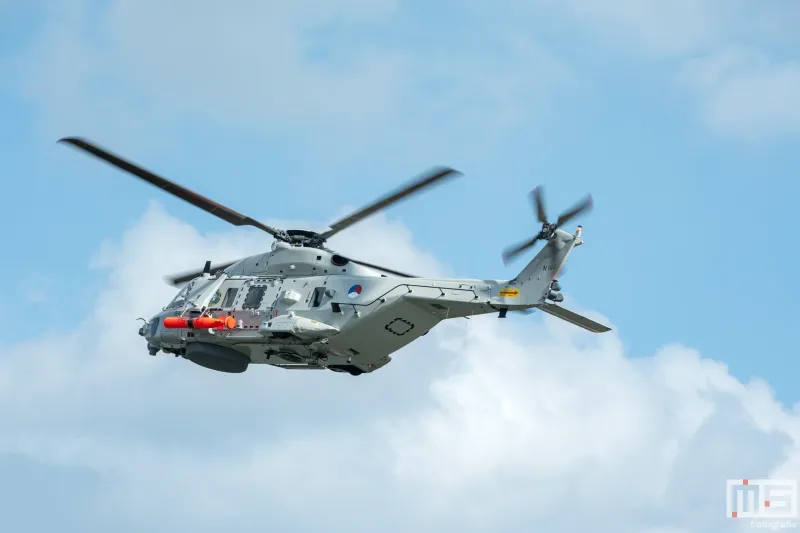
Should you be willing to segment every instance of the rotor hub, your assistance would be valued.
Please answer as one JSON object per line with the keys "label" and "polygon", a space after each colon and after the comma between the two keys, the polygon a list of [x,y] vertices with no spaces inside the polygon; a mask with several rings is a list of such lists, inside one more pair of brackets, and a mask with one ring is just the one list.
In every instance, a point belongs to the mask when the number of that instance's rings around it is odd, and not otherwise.
{"label": "rotor hub", "polygon": [[295,246],[314,247],[319,248],[325,243],[326,239],[319,233],[309,230],[293,229],[285,231],[287,239],[285,240],[290,244]]}
{"label": "rotor hub", "polygon": [[503,254],[503,259],[506,264],[513,258],[536,245],[537,241],[551,241],[555,235],[558,228],[562,226],[567,222],[580,214],[589,210],[592,206],[592,200],[591,195],[588,196],[578,204],[572,208],[560,214],[560,215],[555,223],[549,222],[543,200],[541,187],[538,187],[531,192],[531,198],[538,221],[542,224],[541,229],[534,237],[516,246],[505,250]]}

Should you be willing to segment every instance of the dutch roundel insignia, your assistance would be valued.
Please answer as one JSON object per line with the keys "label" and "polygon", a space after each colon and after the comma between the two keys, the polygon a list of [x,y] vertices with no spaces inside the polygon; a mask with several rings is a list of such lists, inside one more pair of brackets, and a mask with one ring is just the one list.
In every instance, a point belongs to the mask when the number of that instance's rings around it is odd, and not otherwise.
{"label": "dutch roundel insignia", "polygon": [[361,285],[357,284],[351,287],[348,291],[348,297],[350,298],[354,298],[358,297],[361,293],[363,289]]}

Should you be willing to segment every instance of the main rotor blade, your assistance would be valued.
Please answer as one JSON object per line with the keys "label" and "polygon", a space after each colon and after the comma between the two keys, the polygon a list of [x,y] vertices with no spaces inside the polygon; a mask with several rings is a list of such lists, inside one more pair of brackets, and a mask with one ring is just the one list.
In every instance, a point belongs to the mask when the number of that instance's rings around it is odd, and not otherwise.
{"label": "main rotor blade", "polygon": [[[173,286],[178,287],[189,281],[198,277],[205,271],[205,267],[202,269],[198,269],[177,274],[170,276],[165,276],[164,279],[167,283]],[[214,273],[220,270],[223,270],[237,262],[232,260],[231,262],[215,265],[210,267],[209,273]]]}
{"label": "main rotor blade", "polygon": [[530,194],[532,200],[537,214],[537,218],[540,223],[544,224],[548,222],[545,208],[543,198],[543,191],[541,186],[540,186],[533,189]]}
{"label": "main rotor blade", "polygon": [[347,258],[350,262],[363,266],[386,272],[387,273],[392,274],[399,277],[410,278],[418,278],[419,276],[414,275],[405,273],[390,269],[377,265],[358,260]]}
{"label": "main rotor blade", "polygon": [[556,227],[560,227],[574,217],[583,212],[588,210],[592,208],[593,203],[592,196],[588,195],[587,197],[574,207],[568,211],[565,212],[560,215],[556,223]]}
{"label": "main rotor blade", "polygon": [[533,238],[515,247],[506,250],[503,254],[503,260],[505,264],[509,263],[511,259],[535,245],[535,243],[539,240],[540,236],[538,235]]}
{"label": "main rotor blade", "polygon": [[169,193],[235,226],[251,226],[264,231],[277,238],[282,238],[282,232],[272,227],[263,224],[201,195],[166,179],[118,156],[83,139],[75,137],[66,137],[57,141],[69,144],[101,159],[118,168],[136,176],[149,183],[164,190]]}
{"label": "main rotor blade", "polygon": [[444,167],[438,167],[431,170],[392,193],[368,206],[334,223],[330,227],[331,229],[321,234],[324,239],[328,239],[333,235],[373,214],[378,211],[387,207],[421,190],[449,177],[455,177],[461,174],[461,173],[450,168]]}

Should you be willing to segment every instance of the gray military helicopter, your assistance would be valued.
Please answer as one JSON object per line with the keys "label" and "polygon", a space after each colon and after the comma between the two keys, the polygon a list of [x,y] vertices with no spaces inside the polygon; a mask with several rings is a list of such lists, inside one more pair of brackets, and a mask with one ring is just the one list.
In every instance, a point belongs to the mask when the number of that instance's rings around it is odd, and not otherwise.
{"label": "gray military helicopter", "polygon": [[290,369],[326,369],[358,375],[379,369],[391,361],[391,354],[424,335],[443,320],[493,313],[504,319],[508,311],[528,311],[538,309],[597,334],[611,329],[556,304],[564,300],[556,277],[573,248],[582,244],[580,225],[573,235],[559,228],[591,206],[591,195],[550,224],[547,218],[540,187],[531,192],[541,229],[534,237],[506,251],[503,256],[506,263],[543,240],[546,244],[513,280],[445,279],[423,278],[344,256],[324,246],[329,238],[378,211],[414,193],[460,174],[449,168],[435,168],[386,197],[338,221],[323,233],[305,230],[283,230],[267,226],[125,160],[84,139],[69,136],[58,141],[76,147],[142,179],[234,225],[256,227],[275,238],[270,251],[214,266],[207,260],[203,269],[167,278],[172,285],[183,286],[170,303],[141,327],[138,333],[146,339],[150,356],[160,351],[182,357],[208,369],[231,373],[245,372],[250,364],[265,364]]}

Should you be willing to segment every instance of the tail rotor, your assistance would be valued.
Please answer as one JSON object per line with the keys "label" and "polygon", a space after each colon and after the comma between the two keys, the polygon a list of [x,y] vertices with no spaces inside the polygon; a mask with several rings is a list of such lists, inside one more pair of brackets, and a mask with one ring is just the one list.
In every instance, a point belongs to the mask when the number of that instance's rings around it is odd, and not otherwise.
{"label": "tail rotor", "polygon": [[507,248],[503,254],[503,260],[505,264],[508,264],[522,253],[535,246],[539,240],[549,241],[554,237],[556,230],[577,216],[590,210],[593,204],[591,195],[588,195],[572,208],[562,213],[554,223],[549,222],[547,216],[543,198],[543,189],[540,185],[531,191],[530,196],[538,220],[542,225],[541,230],[533,237],[515,246]]}

